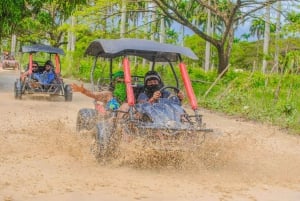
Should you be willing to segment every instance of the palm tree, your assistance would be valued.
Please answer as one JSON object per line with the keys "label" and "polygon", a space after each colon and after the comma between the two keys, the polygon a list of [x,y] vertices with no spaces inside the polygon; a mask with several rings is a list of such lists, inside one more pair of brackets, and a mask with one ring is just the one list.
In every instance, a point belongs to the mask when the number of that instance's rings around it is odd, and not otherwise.
{"label": "palm tree", "polygon": [[249,34],[251,33],[245,33],[241,35],[241,39],[243,40],[244,39],[246,41],[248,41],[251,35]]}
{"label": "palm tree", "polygon": [[266,57],[268,54],[269,49],[270,33],[270,5],[267,5],[266,7],[265,20],[265,24],[264,37],[263,54],[264,54],[262,66],[262,72],[265,73],[266,73],[267,64],[267,60]]}
{"label": "palm tree", "polygon": [[263,35],[265,27],[265,21],[263,19],[259,18],[255,18],[252,22],[249,30],[252,37],[253,36],[257,37],[258,40],[260,40]]}

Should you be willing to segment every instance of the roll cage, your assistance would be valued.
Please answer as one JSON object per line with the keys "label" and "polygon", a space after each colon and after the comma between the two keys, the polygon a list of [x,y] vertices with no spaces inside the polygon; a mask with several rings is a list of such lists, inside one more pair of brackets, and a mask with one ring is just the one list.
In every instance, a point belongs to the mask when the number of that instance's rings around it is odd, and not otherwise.
{"label": "roll cage", "polygon": [[170,66],[173,74],[176,81],[176,87],[179,88],[179,83],[178,78],[175,72],[172,62],[179,62],[179,67],[182,80],[187,93],[188,99],[191,107],[195,114],[195,117],[198,123],[202,124],[201,116],[199,115],[198,108],[197,100],[193,89],[191,83],[186,67],[185,63],[183,62],[182,55],[194,60],[197,60],[198,58],[191,49],[184,47],[168,44],[142,39],[137,39],[126,38],[122,39],[97,39],[90,43],[85,52],[85,55],[94,56],[94,64],[91,71],[91,81],[94,86],[93,78],[93,74],[95,70],[96,65],[98,57],[108,58],[110,61],[110,81],[112,81],[112,63],[114,58],[119,57],[123,57],[123,65],[125,85],[126,85],[127,101],[130,108],[129,111],[129,115],[132,120],[133,112],[133,108],[135,105],[135,97],[133,89],[132,79],[130,69],[130,65],[129,61],[128,56],[137,56],[145,59],[152,62],[152,70],[154,70],[155,62],[167,62]]}
{"label": "roll cage", "polygon": [[51,55],[54,55],[55,59],[55,73],[58,74],[61,72],[60,60],[60,56],[58,55],[64,55],[64,51],[62,49],[54,47],[47,45],[38,44],[36,45],[26,46],[22,46],[21,52],[24,53],[29,53],[29,74],[32,74],[32,70],[33,54],[39,52],[49,53],[51,58]]}

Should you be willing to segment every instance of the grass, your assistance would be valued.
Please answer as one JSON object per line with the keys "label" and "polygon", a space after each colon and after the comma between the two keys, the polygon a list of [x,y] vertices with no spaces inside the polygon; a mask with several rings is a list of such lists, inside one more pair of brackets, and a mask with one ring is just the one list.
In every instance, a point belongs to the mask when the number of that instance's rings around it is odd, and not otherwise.
{"label": "grass", "polygon": [[195,86],[198,90],[198,99],[201,105],[207,108],[234,115],[240,115],[250,119],[270,123],[288,129],[294,133],[300,134],[300,126],[299,121],[300,117],[299,113],[300,105],[300,96],[299,92],[300,78],[296,75],[286,74],[288,75],[280,75],[276,74],[272,75],[265,75],[258,73],[253,74],[249,72],[242,72],[238,73],[232,72],[228,72],[218,83],[210,93],[206,97],[202,96],[209,87],[208,85],[204,86]]}

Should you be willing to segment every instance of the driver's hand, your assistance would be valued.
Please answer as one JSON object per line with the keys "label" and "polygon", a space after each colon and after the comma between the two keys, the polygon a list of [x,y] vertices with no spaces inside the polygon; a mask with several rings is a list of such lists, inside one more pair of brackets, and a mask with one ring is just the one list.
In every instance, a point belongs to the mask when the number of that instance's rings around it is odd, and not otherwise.
{"label": "driver's hand", "polygon": [[152,98],[155,100],[158,100],[161,96],[161,92],[159,91],[155,91],[153,94]]}
{"label": "driver's hand", "polygon": [[84,90],[83,84],[80,85],[82,86],[78,86],[78,85],[74,83],[72,84],[71,85],[73,92],[83,92]]}
{"label": "driver's hand", "polygon": [[180,101],[182,101],[183,100],[185,96],[183,92],[181,91],[179,91],[177,95]]}

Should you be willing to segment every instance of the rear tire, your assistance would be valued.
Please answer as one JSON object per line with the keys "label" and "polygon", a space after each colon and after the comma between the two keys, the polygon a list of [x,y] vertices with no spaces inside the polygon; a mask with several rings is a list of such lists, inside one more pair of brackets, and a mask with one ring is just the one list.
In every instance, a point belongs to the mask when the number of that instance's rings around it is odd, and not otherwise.
{"label": "rear tire", "polygon": [[95,109],[83,108],[78,111],[76,125],[76,129],[78,132],[82,130],[92,130],[96,125],[98,117],[98,113]]}
{"label": "rear tire", "polygon": [[71,102],[72,100],[73,92],[72,94],[72,89],[70,85],[65,85],[64,89],[64,93],[65,101],[67,102]]}

